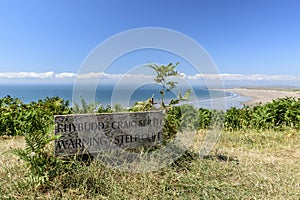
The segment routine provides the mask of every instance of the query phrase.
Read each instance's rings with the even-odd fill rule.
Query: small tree
[[[171,62],[167,65],[162,65],[152,64],[147,67],[149,67],[153,69],[156,73],[156,77],[154,79],[155,83],[161,85],[161,88],[159,92],[161,95],[161,109],[166,112],[165,120],[164,133],[165,140],[166,142],[174,138],[178,130],[181,125],[182,121],[181,111],[172,106],[175,105],[183,101],[187,100],[191,93],[191,91],[189,88],[183,96],[179,92],[177,99],[171,99],[168,105],[165,104],[165,94],[173,90],[177,86],[178,82],[170,80],[170,78],[174,77],[178,77],[180,76],[178,72],[174,69],[179,65],[178,61],[174,66]]]
[[[167,108],[179,103],[180,101],[184,101],[187,100],[191,93],[190,89],[187,90],[185,95],[183,97],[179,92],[177,100],[172,99],[169,103],[169,105],[166,105],[164,100],[165,94],[171,91],[177,86],[178,82],[170,80],[168,79],[171,77],[178,77],[180,76],[178,72],[174,69],[179,65],[178,61],[174,66],[171,62],[167,65],[162,65],[152,64],[147,66],[151,68],[156,72],[156,78],[155,76],[154,80],[156,83],[161,85],[161,90],[159,91],[161,95],[161,107],[164,111]]]

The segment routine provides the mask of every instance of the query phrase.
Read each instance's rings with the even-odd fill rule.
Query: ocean
[[[105,106],[109,105],[113,102],[111,97],[115,95],[118,99],[118,104],[127,107],[131,106],[138,101],[145,101],[153,96],[155,102],[158,103],[161,101],[161,96],[159,92],[160,87],[157,85],[146,85],[133,89],[133,86],[124,86],[116,88],[114,84],[105,84],[97,87],[95,95],[95,101]],[[73,88],[73,84],[26,84],[22,85],[12,84],[0,84],[0,98],[9,95],[13,97],[21,99],[25,103],[27,103],[48,97],[58,96],[66,100],[70,100],[72,103]],[[202,86],[192,86],[193,91],[191,96],[187,102],[197,107],[217,109],[224,109],[223,106],[217,106],[225,103],[225,109],[232,107],[242,107],[242,103],[249,100],[249,98],[241,96],[237,94],[226,92],[219,90],[209,90]],[[165,101],[167,102],[171,99],[176,97],[177,91],[174,93],[169,92],[165,96]],[[183,95],[186,90],[185,88],[177,88]],[[131,94],[129,99],[123,99],[122,94],[127,97],[129,93]],[[118,95],[113,94],[118,92]]]

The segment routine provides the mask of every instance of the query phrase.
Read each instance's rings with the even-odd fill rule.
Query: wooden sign
[[[55,156],[64,156],[88,153],[97,153],[101,151],[108,151],[113,148],[118,149],[118,148],[125,149],[154,146],[162,142],[163,140],[163,116],[162,112],[153,111],[149,112],[131,112],[121,113],[99,114],[59,115],[55,116],[55,135],[61,135],[60,139],[55,141]]]

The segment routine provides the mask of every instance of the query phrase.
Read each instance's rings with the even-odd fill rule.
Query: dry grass
[[[2,163],[0,173],[0,199],[79,199],[195,199],[300,199],[300,133],[294,130],[288,130],[280,132],[269,131],[259,132],[252,131],[240,132],[224,132],[211,155],[203,159],[188,157],[166,168],[154,172],[135,174],[112,170],[95,161],[88,166],[81,165],[77,163],[68,171],[45,185],[33,186],[25,176],[26,171],[20,164],[15,157],[9,154],[1,154],[0,161]],[[16,138],[0,139],[0,152],[6,151],[13,147],[25,145],[21,137]]]
[[[25,146],[25,142],[23,137],[19,136],[13,137],[5,136],[1,136],[0,139],[0,170],[3,170],[3,168],[7,168],[12,167],[20,162],[18,159],[18,157],[9,153],[9,151],[13,148],[24,148]]]

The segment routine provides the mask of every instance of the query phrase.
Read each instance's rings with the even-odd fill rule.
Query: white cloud
[[[65,78],[73,78],[77,77],[77,74],[73,73],[63,72],[64,73],[55,74],[55,77],[58,78],[62,79]]]
[[[114,74],[100,73],[96,73],[92,72],[90,73],[82,74],[78,75],[78,78],[87,79],[99,78],[106,79],[114,79],[127,78],[131,79],[142,78],[153,78],[153,76],[146,75],[142,74]]]
[[[300,80],[300,75],[273,75],[253,74],[208,74],[202,74],[188,75],[184,73],[180,73],[180,78],[191,80],[207,79],[212,80],[218,80],[222,79],[226,81],[227,80],[247,80],[251,81],[268,80],[275,80],[273,81],[280,80]]]
[[[26,78],[35,78],[40,79],[49,78],[53,77],[55,73],[53,71],[49,71],[49,72],[40,73],[32,72],[8,72],[0,73],[0,78],[4,78],[11,79],[15,78],[19,79]]]
[[[42,73],[30,72],[0,72],[0,79],[50,79],[48,78],[57,79],[72,79],[76,78],[91,79],[95,78],[98,79],[100,78],[105,79],[118,79],[122,78],[133,79],[133,80],[138,79],[152,79],[155,77],[151,75],[139,74],[110,74],[101,72],[93,72],[79,75],[75,73],[66,72],[60,73],[55,73],[52,71]],[[274,75],[252,74],[202,74],[188,75],[180,72],[180,78],[191,80],[199,80],[203,79],[216,80],[221,78],[225,81],[237,81],[242,80],[257,81],[261,80],[270,81],[300,81],[300,75]]]

